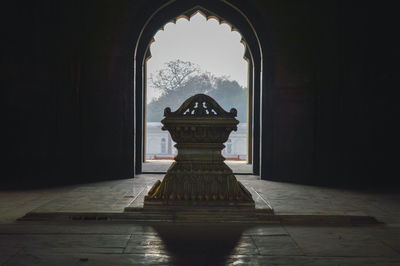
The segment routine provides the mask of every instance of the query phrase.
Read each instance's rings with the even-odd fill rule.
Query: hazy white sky
[[[221,24],[215,19],[208,20],[202,15],[198,13],[188,21],[182,18],[177,20],[176,24],[170,23],[166,24],[163,30],[158,31],[154,37],[155,41],[151,45],[150,49],[152,56],[147,63],[148,78],[153,73],[162,68],[166,62],[179,59],[183,61],[190,61],[199,65],[202,71],[207,71],[217,76],[227,75],[230,79],[235,80],[242,86],[247,87],[247,78],[248,64],[243,58],[245,50],[244,45],[240,42],[241,36],[238,32],[232,31],[230,26],[226,24]],[[148,80],[147,101],[149,102],[161,93],[151,86],[150,80]]]

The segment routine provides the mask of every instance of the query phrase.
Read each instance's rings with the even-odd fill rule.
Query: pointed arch
[[[249,135],[252,145],[250,145],[251,151],[248,155],[251,159],[253,163],[253,173],[259,175],[261,171],[261,144],[261,103],[263,86],[262,85],[263,53],[260,41],[254,27],[247,16],[238,8],[226,0],[212,1],[205,0],[201,1],[179,0],[171,0],[161,6],[148,18],[143,27],[136,42],[134,50],[134,106],[135,110],[134,141],[135,147],[134,166],[136,175],[142,173],[142,160],[144,155],[143,142],[145,117],[144,119],[146,96],[145,90],[146,86],[146,61],[151,57],[150,50],[150,46],[157,31],[161,29],[169,22],[175,23],[178,18],[189,18],[200,11],[208,19],[213,18],[217,19],[220,23],[226,23],[231,27],[232,31],[238,31],[243,36],[241,41],[245,46],[245,52],[244,57],[249,63],[249,77],[248,92],[250,99],[248,107],[251,114],[254,114],[248,119],[249,127]]]

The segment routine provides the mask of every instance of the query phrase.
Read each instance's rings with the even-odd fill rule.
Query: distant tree
[[[167,93],[185,85],[185,82],[187,82],[193,74],[199,74],[199,67],[193,63],[188,61],[183,61],[179,60],[171,61],[166,63],[164,68],[158,71],[155,76],[151,76],[150,80],[153,86],[153,87],[157,88],[163,92],[161,93]]]
[[[162,92],[161,96],[147,105],[147,121],[152,122],[160,122],[163,118],[163,112],[165,107],[169,107],[174,111],[188,98],[196,94],[201,93],[207,94],[214,98],[224,109],[228,111],[233,107],[238,110],[238,120],[245,123],[247,119],[247,108],[246,110],[247,94],[246,89],[240,86],[237,81],[230,80],[226,77],[216,77],[209,72],[199,73],[198,68],[192,63],[178,60],[167,63],[165,69],[160,70],[152,81],[153,86],[161,90]]]
[[[158,122],[162,120],[165,107],[169,107],[173,110],[175,110],[188,98],[196,94],[201,93],[206,93],[213,89],[211,81],[207,75],[198,75],[192,77],[182,85],[178,87],[174,90],[170,90],[162,93],[160,97],[153,101],[148,104],[147,108],[147,120],[150,122]]]
[[[247,90],[239,85],[237,81],[230,80],[225,77],[216,77],[215,82],[214,89],[207,94],[214,98],[225,110],[229,111],[232,107],[237,109],[238,113],[237,119],[242,122],[247,122]]]

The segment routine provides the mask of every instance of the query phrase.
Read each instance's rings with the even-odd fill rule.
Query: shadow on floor
[[[226,261],[228,258],[234,251],[244,231],[250,228],[250,226],[240,225],[227,226],[223,224],[160,224],[158,225],[152,225],[160,237],[164,244],[166,249],[170,254],[174,265],[226,265]]]

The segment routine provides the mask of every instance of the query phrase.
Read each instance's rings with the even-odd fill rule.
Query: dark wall
[[[294,1],[290,0],[256,1],[231,0],[252,20],[261,42],[264,56],[263,129],[262,178],[305,183],[389,184],[398,173],[394,162],[395,138],[394,94],[399,80],[399,44],[395,39],[398,26],[394,9],[389,3],[371,5],[361,1],[332,0],[328,1]],[[40,1],[10,1],[2,7],[1,24],[2,45],[0,63],[1,100],[4,109],[2,151],[6,158],[2,160],[1,184],[41,184],[91,181],[105,179],[128,178],[133,176],[134,135],[133,76],[133,48],[145,21],[164,1],[82,1],[44,0]]]
[[[362,185],[381,185],[395,183],[395,177],[399,172],[395,163],[395,120],[394,110],[396,98],[395,88],[399,81],[398,68],[399,53],[398,48],[399,42],[394,34],[399,24],[396,20],[395,9],[387,3],[381,4],[356,1],[275,1],[276,5],[269,1],[263,4],[264,20],[254,22],[263,24],[268,31],[266,35],[260,34],[264,38],[269,37],[274,49],[275,61],[275,72],[270,76],[273,80],[273,88],[267,95],[271,108],[263,113],[268,119],[267,128],[271,128],[269,150],[264,157],[272,159],[266,161],[264,169],[271,170],[265,175],[271,179],[307,183]],[[264,28],[259,24],[258,29]]]

